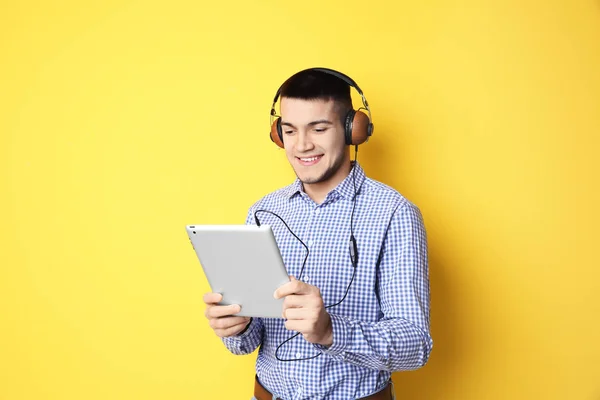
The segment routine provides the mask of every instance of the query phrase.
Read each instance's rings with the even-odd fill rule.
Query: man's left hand
[[[277,300],[284,297],[283,310],[282,317],[286,319],[285,324],[286,329],[296,331],[302,334],[308,342],[329,346],[333,343],[333,333],[330,316],[326,310],[323,301],[319,288],[298,280],[291,275],[291,281],[281,286],[275,291],[274,296]]]

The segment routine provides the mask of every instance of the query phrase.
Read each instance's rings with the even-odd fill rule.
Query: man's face
[[[281,120],[283,135],[283,140],[287,157],[298,178],[305,184],[317,184],[335,180],[343,180],[341,167],[349,158],[349,153],[346,149],[344,135],[341,119],[336,109],[334,101],[312,100],[304,100],[284,97],[281,101]]]

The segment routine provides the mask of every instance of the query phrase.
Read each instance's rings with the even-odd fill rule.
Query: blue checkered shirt
[[[247,329],[239,335],[222,339],[224,343],[233,354],[250,354],[260,346],[256,363],[256,373],[261,384],[272,393],[285,400],[306,399],[348,400],[367,396],[382,389],[388,384],[393,371],[417,369],[427,363],[433,344],[430,334],[430,308],[427,239],[422,216],[418,208],[392,188],[367,177],[359,164],[355,162],[352,173],[325,197],[321,204],[315,203],[303,190],[299,180],[262,198],[250,208],[246,224],[254,224],[254,210],[264,209],[278,214],[310,249],[303,276],[299,276],[307,250],[275,216],[258,212],[259,223],[272,227],[288,273],[319,288],[325,305],[337,303],[342,298],[354,272],[349,249],[350,219],[355,191],[352,176],[354,172],[357,192],[354,219],[354,234],[358,247],[358,261],[356,275],[345,300],[340,304],[327,310],[332,318],[333,344],[328,347],[308,342],[300,335],[283,345],[277,354],[280,359],[308,358],[322,352],[318,357],[302,361],[282,362],[275,357],[275,350],[283,342],[296,333],[285,329],[283,319],[253,318]]]

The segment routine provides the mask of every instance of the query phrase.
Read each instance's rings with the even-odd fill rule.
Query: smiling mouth
[[[313,165],[319,162],[323,155],[317,155],[319,156],[303,157],[296,157],[298,161],[299,161],[301,165],[308,166]]]

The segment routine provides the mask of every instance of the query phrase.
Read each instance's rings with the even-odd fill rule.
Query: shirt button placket
[[[310,216],[309,232],[308,237],[310,238],[307,243],[307,244],[310,250],[314,244],[313,236],[313,232],[318,231],[317,226],[318,225],[316,219],[320,212],[320,208],[318,206],[313,209],[313,211]]]
[[[320,212],[319,206],[315,206],[310,214],[309,221],[307,236],[308,239],[306,243],[311,253],[314,249],[315,243],[315,232],[319,231],[318,223],[317,219]],[[306,273],[307,272],[305,269],[305,273],[301,279],[305,282],[309,284],[310,278]]]

